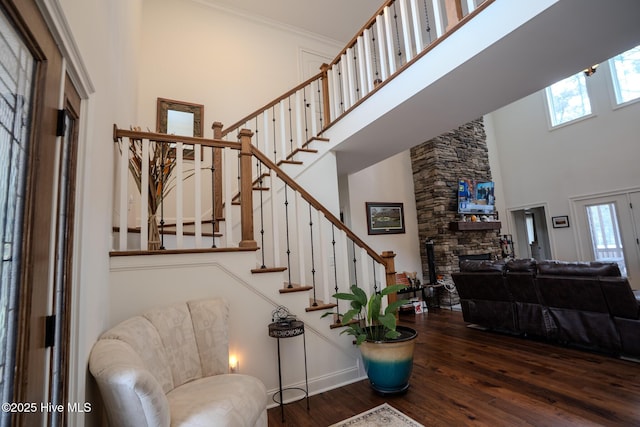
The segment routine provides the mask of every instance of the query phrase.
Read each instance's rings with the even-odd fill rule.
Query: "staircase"
[[[175,300],[177,291],[182,299],[216,294],[228,298],[233,307],[247,307],[246,311],[233,311],[232,350],[241,355],[241,371],[259,375],[272,390],[277,382],[273,374],[274,354],[262,350],[274,346],[265,331],[272,311],[282,304],[305,322],[311,358],[317,369],[309,381],[314,392],[364,377],[357,353],[347,338],[339,336],[339,316],[347,308],[336,305],[330,296],[356,282],[370,294],[394,280],[393,253],[378,254],[337,219],[337,173],[346,173],[367,166],[541,88],[580,67],[610,56],[613,44],[637,42],[637,25],[610,5],[585,4],[577,0],[548,0],[526,4],[504,0],[469,1],[447,0],[442,10],[440,1],[394,0],[387,1],[340,53],[315,76],[228,127],[214,122],[212,139],[184,137],[114,129],[114,140],[122,152],[116,176],[117,189],[111,274],[114,323],[152,306]],[[158,143],[175,148],[175,157],[161,158],[159,163],[176,162],[177,177],[191,177],[162,183],[163,200],[158,214],[163,250],[147,250],[149,237],[147,192],[137,193],[129,173],[132,154],[126,147],[139,143],[142,171],[150,168],[149,152]],[[621,43],[608,32],[599,32],[597,40],[589,39],[589,53],[580,48],[561,54],[549,38],[574,36],[574,21],[614,25],[630,29]],[[500,56],[512,51],[511,43],[525,52],[519,60],[509,62]],[[539,50],[559,56],[549,65],[531,53]],[[195,144],[194,160],[182,159],[182,145]],[[503,78],[507,75],[519,76],[534,66],[539,67],[530,80]],[[442,93],[460,93],[471,94],[463,103]],[[333,174],[325,173],[325,159],[334,154]],[[302,379],[299,369],[286,381],[295,387]],[[333,322],[322,318],[316,311],[334,310]],[[142,175],[140,188],[149,188],[149,176]],[[322,182],[322,186],[303,187],[300,182]],[[514,64],[509,70],[491,68],[504,63]],[[295,348],[288,348],[287,355],[299,357]],[[330,188],[329,196],[315,187]],[[430,106],[428,99],[445,100]],[[170,183],[174,189],[164,195]]]

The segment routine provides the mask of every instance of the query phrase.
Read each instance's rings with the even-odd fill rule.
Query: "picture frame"
[[[553,228],[568,228],[569,226],[569,217],[567,216],[554,216],[556,217],[552,217],[552,224]]]
[[[403,203],[373,202],[366,202],[367,227],[369,235],[394,234],[400,234],[405,233],[404,210]]]

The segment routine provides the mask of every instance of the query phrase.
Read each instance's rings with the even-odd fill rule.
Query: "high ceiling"
[[[383,0],[235,0],[199,0],[199,1],[243,14],[281,23],[307,31],[318,34],[341,43],[346,44],[375,12],[383,4]]]

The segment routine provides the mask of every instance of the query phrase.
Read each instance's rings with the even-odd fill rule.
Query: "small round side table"
[[[277,339],[278,368],[279,386],[279,391],[273,395],[274,402],[279,403],[281,409],[282,421],[285,422],[284,411],[283,390],[298,390],[304,393],[302,397],[289,403],[293,403],[306,398],[307,404],[307,410],[309,410],[309,402],[308,381],[306,347],[306,341],[304,327],[304,323],[298,320],[274,322],[268,325],[269,336]],[[294,337],[302,335],[303,339],[304,366],[305,370],[305,389],[297,387],[291,387],[283,389],[282,380],[280,341],[281,338],[289,338]]]

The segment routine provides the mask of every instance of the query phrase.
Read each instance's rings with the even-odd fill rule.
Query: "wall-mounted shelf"
[[[450,222],[449,229],[453,231],[471,231],[494,230],[499,230],[501,227],[501,221],[475,222],[465,222],[459,221],[457,222]]]

